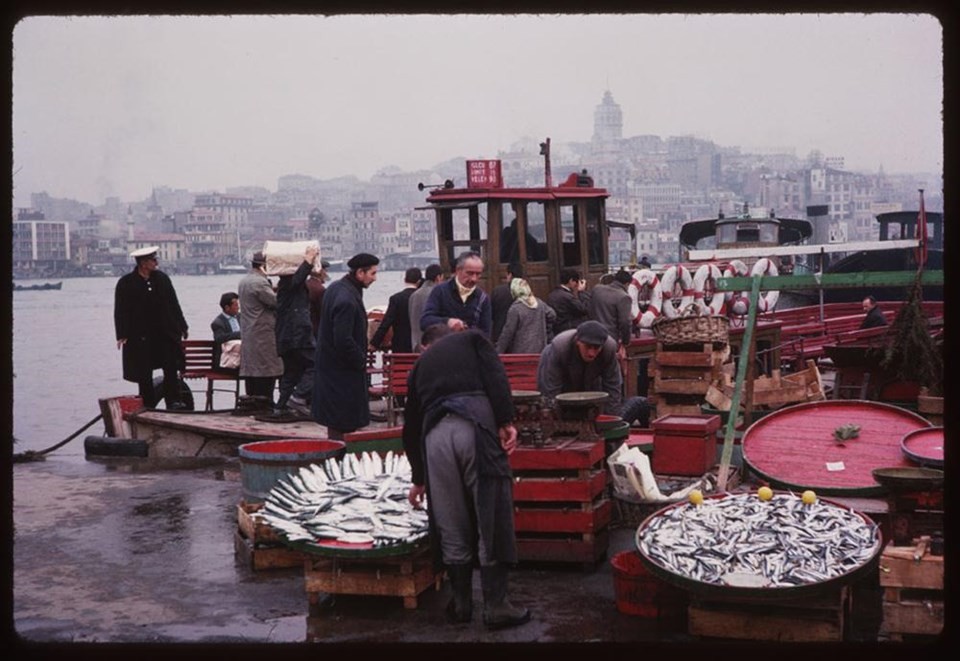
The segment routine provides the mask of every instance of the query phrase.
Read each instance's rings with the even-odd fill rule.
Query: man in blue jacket
[[[455,277],[444,283],[435,286],[429,297],[420,320],[420,328],[425,331],[429,327],[436,324],[445,324],[453,330],[478,329],[489,339],[492,327],[492,313],[490,297],[477,285],[484,269],[482,257],[476,251],[466,251],[457,258],[455,268]]]

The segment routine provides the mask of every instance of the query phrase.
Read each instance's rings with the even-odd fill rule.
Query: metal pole
[[[825,318],[824,303],[824,295],[823,288],[819,287],[819,308],[820,322],[823,323]],[[819,259],[819,267],[818,276],[822,276],[824,267],[825,255],[824,249],[821,248]]]

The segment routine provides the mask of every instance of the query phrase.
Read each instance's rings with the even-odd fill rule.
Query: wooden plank
[[[674,394],[705,395],[711,386],[711,381],[706,379],[657,379],[655,385],[657,393]]]
[[[603,440],[594,442],[573,440],[558,440],[550,439],[540,449],[527,446],[517,447],[515,451],[509,455],[510,468],[515,471],[528,469],[543,470],[574,468],[579,469],[593,467],[605,458],[605,449]]]
[[[302,552],[282,546],[256,546],[251,539],[246,538],[239,528],[235,530],[234,541],[235,554],[244,564],[254,571],[300,567],[304,562],[306,554]]]
[[[915,546],[894,546],[889,543],[880,556],[880,585],[884,587],[895,587],[940,590],[944,589],[944,557],[924,554],[919,562],[914,559]]]
[[[936,635],[942,633],[944,626],[944,601],[923,600],[925,601],[887,602],[882,603],[883,619],[880,631],[886,633]]]
[[[383,568],[351,566],[347,569],[315,569],[304,566],[305,590],[308,594],[320,592],[331,594],[344,594],[374,596],[387,596],[404,597],[404,608],[415,608],[418,595],[437,582],[439,576],[429,561],[418,565],[406,573],[392,573]]]
[[[717,363],[712,352],[661,351],[657,351],[654,359],[656,363],[662,366],[689,367],[702,367],[707,368],[712,367]]]
[[[550,501],[591,502],[605,489],[607,472],[601,468],[590,472],[590,477],[585,479],[564,477],[556,478],[545,478],[515,477],[513,488],[513,498],[515,502],[530,501]]]
[[[603,499],[598,503],[591,505],[589,509],[575,509],[571,508],[561,510],[532,507],[523,503],[515,507],[514,522],[516,532],[555,532],[592,533],[606,527],[610,523],[612,514],[612,502],[608,499]]]
[[[547,562],[578,563],[588,565],[596,562],[605,555],[609,547],[609,529],[604,529],[594,534],[575,537],[553,538],[533,536],[529,533],[522,533],[517,536],[517,547],[518,557],[521,561],[536,562]]]
[[[652,373],[655,378],[660,379],[704,379],[712,381],[720,378],[721,371],[719,366],[707,367],[698,366],[694,367],[657,365]]]
[[[787,404],[804,402],[808,400],[807,387],[802,385],[800,386],[783,386],[777,390],[771,390],[755,391],[753,397],[753,404],[756,406],[781,406]]]

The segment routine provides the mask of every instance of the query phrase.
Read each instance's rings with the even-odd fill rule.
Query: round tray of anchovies
[[[428,516],[426,510],[415,509],[406,498],[412,484],[410,463],[404,454],[390,451],[383,457],[377,452],[347,453],[342,460],[331,458],[321,463],[301,467],[278,480],[265,499],[261,512],[263,520],[274,528],[289,546],[313,554],[336,557],[379,557],[409,554],[426,544],[428,533]]]
[[[823,499],[807,504],[796,494],[776,492],[770,500],[761,500],[756,493],[720,494],[705,499],[698,505],[687,502],[667,506],[646,518],[637,529],[635,540],[641,559],[654,575],[676,586],[704,596],[775,600],[817,595],[832,587],[844,584],[874,569],[882,544],[879,527],[863,514]]]

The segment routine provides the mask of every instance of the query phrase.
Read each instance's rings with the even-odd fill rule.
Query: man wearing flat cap
[[[123,379],[138,383],[139,395],[147,408],[154,408],[162,395],[153,388],[153,370],[159,368],[163,370],[163,397],[167,409],[175,410],[188,408],[180,399],[180,372],[185,366],[181,341],[188,338],[188,327],[170,278],[158,268],[157,246],[150,246],[130,253],[137,263],[133,271],[121,277],[116,285],[114,316],[117,347],[122,350]]]
[[[277,297],[272,285],[265,272],[266,257],[261,251],[252,256],[250,272],[240,281],[238,289],[242,313],[240,320],[242,341],[241,348],[240,377],[244,378],[246,395],[264,398],[272,409],[276,379],[283,373],[283,363],[277,351],[275,331],[276,323]]]
[[[589,320],[579,324],[576,328],[561,332],[545,347],[540,357],[537,376],[538,388],[548,405],[552,407],[557,394],[568,392],[602,391],[608,393],[608,397],[604,404],[604,413],[619,416],[629,424],[638,421],[643,428],[649,425],[649,407],[644,397],[635,396],[622,403],[622,375],[617,354],[618,343],[598,321]]]
[[[358,253],[347,262],[348,273],[328,287],[323,297],[316,348],[312,413],[317,422],[327,427],[329,438],[339,440],[347,433],[369,424],[370,416],[367,388],[367,319],[362,292],[376,281],[379,259],[369,253]]]

